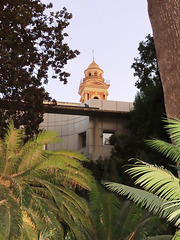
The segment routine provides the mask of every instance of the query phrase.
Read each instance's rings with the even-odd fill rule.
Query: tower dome
[[[94,59],[93,61],[88,67],[88,69],[100,69],[99,65],[95,63]]]
[[[96,75],[97,76],[101,76],[102,78],[103,71],[104,70],[100,69],[99,65],[95,63],[94,59],[93,61],[84,72],[85,73],[85,77]]]
[[[98,66],[100,65],[96,64],[94,60],[93,61],[84,72],[85,76],[85,77],[80,84],[79,90],[79,94],[81,97],[80,102],[84,103],[85,102],[90,99],[96,99],[107,100],[108,93],[107,89],[108,89],[110,85],[106,83],[102,75],[103,75],[103,70]]]

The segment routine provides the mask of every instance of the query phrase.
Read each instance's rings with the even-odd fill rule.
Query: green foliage
[[[132,186],[132,182],[128,175],[124,173],[125,168],[124,168],[129,158],[138,158],[150,163],[163,165],[167,168],[169,168],[168,164],[172,162],[165,162],[163,157],[157,152],[152,152],[150,148],[146,145],[145,140],[149,138],[158,138],[168,142],[169,140],[168,136],[164,128],[164,122],[162,122],[162,117],[165,117],[165,110],[162,86],[157,61],[155,48],[153,38],[152,36],[148,35],[144,41],[140,42],[138,49],[139,53],[138,57],[134,59],[132,66],[134,70],[134,76],[138,78],[135,84],[138,90],[134,103],[134,109],[129,114],[129,121],[127,125],[127,129],[129,133],[127,136],[123,135],[115,134],[110,137],[110,142],[113,147],[110,158],[107,162],[108,167],[106,172],[106,166],[103,166],[101,171],[103,175],[102,179],[109,181],[115,181],[127,184]],[[114,179],[109,178],[113,175]]]
[[[147,139],[149,136],[154,137],[158,137],[165,140],[168,139],[166,135],[163,128],[163,124],[161,120],[162,117],[165,117],[165,112],[163,92],[159,71],[157,61],[156,53],[153,38],[152,36],[148,35],[145,41],[140,42],[138,49],[140,57],[133,59],[136,61],[131,65],[134,70],[134,76],[138,77],[138,79],[135,84],[135,85],[139,90],[134,102],[134,109],[131,113],[131,132],[136,135],[142,139]]]
[[[139,160],[134,164],[130,165],[127,171],[135,180],[135,184],[143,188],[144,190],[129,187],[122,184],[110,183],[106,182],[105,185],[110,189],[117,192],[122,195],[123,195],[144,207],[173,223],[175,226],[179,226],[180,222],[180,191],[179,178],[175,177],[171,172],[161,167],[154,165],[149,164]],[[176,119],[168,119],[168,125],[165,127],[167,128],[173,143],[172,145],[171,145],[159,140],[152,140],[148,141],[148,144],[171,159],[179,164],[179,156],[180,152],[179,148],[180,144],[180,120]]]
[[[177,231],[173,238],[171,239],[174,240],[180,240],[180,231]]]
[[[51,143],[57,140],[55,132],[42,132],[24,144],[24,140],[25,136],[22,130],[15,129],[12,121],[10,120],[5,138],[0,141],[0,161],[1,165],[0,178],[0,238],[4,240],[9,239],[28,239],[44,239],[48,239],[52,240],[59,239],[63,239],[70,230],[74,239],[91,239],[93,227],[91,221],[90,213],[85,200],[73,191],[78,188],[88,190],[92,189],[94,182],[90,172],[81,165],[82,161],[87,161],[84,156],[70,152],[52,152],[43,150],[45,144]]]
[[[11,117],[14,121],[15,127],[25,126],[26,135],[31,136],[38,132],[38,126],[43,120],[43,101],[51,99],[42,84],[47,84],[48,80],[48,71],[50,67],[53,71],[53,78],[57,78],[64,83],[67,83],[67,78],[70,74],[64,71],[64,66],[68,60],[72,59],[80,53],[76,50],[72,51],[64,41],[68,34],[64,31],[69,24],[69,20],[72,18],[72,14],[68,13],[65,8],[56,12],[51,12],[52,4],[45,5],[39,0],[21,0],[17,1],[5,0],[1,0],[0,3],[0,107],[0,133],[3,137],[7,120]]]
[[[100,186],[92,188],[94,189],[89,193],[90,199],[90,208],[92,213],[94,225],[95,225],[97,239],[101,240],[102,239],[107,240],[114,239],[125,240],[129,239],[140,240],[144,240],[148,236],[154,236],[161,233],[166,233],[166,227],[159,218],[151,215],[146,211],[139,207],[133,204],[129,201],[125,201],[118,198],[115,194],[107,192]]]

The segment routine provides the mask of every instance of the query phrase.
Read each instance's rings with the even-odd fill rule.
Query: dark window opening
[[[80,149],[86,147],[86,132],[82,132],[84,133],[80,133],[79,136],[79,147]]]
[[[98,97],[94,97],[94,99],[100,99]]]
[[[91,73],[89,73],[89,76],[91,76]]]
[[[103,131],[103,145],[111,145],[110,142],[110,137],[115,133],[112,131]]]

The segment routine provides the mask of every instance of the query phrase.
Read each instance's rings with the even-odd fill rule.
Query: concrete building
[[[100,156],[103,158],[108,157],[112,148],[108,140],[111,135],[115,133],[123,134],[127,134],[128,114],[127,114],[133,107],[133,103],[127,102],[111,101],[107,100],[109,84],[105,83],[104,79],[102,76],[103,72],[95,62],[93,61],[85,71],[85,78],[81,81],[79,89],[80,99],[81,103],[66,103],[60,102],[55,106],[49,104],[45,104],[46,112],[44,115],[44,120],[40,127],[45,130],[52,130],[57,132],[58,136],[62,141],[47,147],[49,148],[47,149],[56,151],[60,149],[78,151],[83,153],[92,160],[96,160]]]

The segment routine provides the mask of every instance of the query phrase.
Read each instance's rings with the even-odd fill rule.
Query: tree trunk
[[[158,62],[159,69],[163,87],[165,103],[166,112],[168,117],[173,117],[180,118],[180,0],[148,0],[148,9],[150,21],[152,26],[155,45]]]

